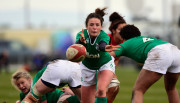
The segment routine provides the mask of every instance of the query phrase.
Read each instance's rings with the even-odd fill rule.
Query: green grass
[[[116,69],[116,73],[120,82],[120,90],[114,102],[115,103],[130,103],[132,91],[133,86],[135,82],[139,72],[134,68],[133,70],[133,67],[119,67]],[[149,88],[145,94],[143,98],[143,103],[169,103],[168,100],[168,99],[164,86],[164,77],[162,77],[162,78]],[[176,86],[179,93],[180,95],[180,80],[178,80],[177,85],[178,86]]]
[[[134,84],[138,75],[138,71],[132,67],[130,66],[123,67],[121,66],[116,69],[116,73],[120,82],[120,90],[114,102],[115,103],[130,103],[132,90]],[[0,73],[0,103],[6,102],[7,103],[15,103],[15,101],[19,99],[19,93],[11,84],[11,77],[12,73],[6,74],[8,73]],[[164,88],[163,77],[151,87],[150,88],[145,94],[144,97],[144,103],[168,103],[168,98],[166,94],[166,92]],[[177,87],[180,95],[180,80],[178,80]]]

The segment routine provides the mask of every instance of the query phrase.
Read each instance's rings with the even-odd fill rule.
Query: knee
[[[137,95],[142,95],[146,92],[144,90],[140,89],[136,89],[134,88],[132,92],[132,96]]]
[[[165,88],[167,92],[173,91],[177,89],[176,88],[175,86],[166,86]]]
[[[98,88],[96,92],[96,96],[98,97],[102,97],[106,96],[106,89]]]

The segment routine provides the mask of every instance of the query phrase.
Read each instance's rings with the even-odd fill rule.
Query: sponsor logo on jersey
[[[87,43],[90,43],[90,41],[88,37],[86,40]]]
[[[147,38],[143,38],[143,41],[144,43],[150,41],[154,40],[155,39]]]
[[[86,57],[89,58],[100,58],[100,54],[89,54],[89,52],[87,52]]]
[[[99,45],[100,44],[96,43],[96,48],[95,46],[96,50],[101,51],[99,49]]]

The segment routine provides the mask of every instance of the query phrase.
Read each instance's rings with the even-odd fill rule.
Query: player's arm
[[[57,103],[80,103],[80,101],[76,95],[72,95],[65,93],[63,93],[60,97]]]
[[[76,44],[86,44],[86,41],[84,35],[84,29],[81,29],[83,30],[79,33],[80,37],[76,42]]]
[[[119,46],[107,45],[106,44],[105,49],[106,52],[118,51],[121,50],[117,48],[121,46]]]
[[[41,79],[39,79],[31,89],[30,91],[25,98],[24,98],[22,103],[26,103],[26,102],[30,103],[34,103],[38,101],[40,97],[48,92],[50,92],[54,90],[54,88],[48,87],[47,84],[44,83],[46,82]]]
[[[64,93],[68,93],[69,94],[74,95],[73,91],[68,87],[63,87],[62,90]]]
[[[80,86],[74,88],[70,87],[72,88],[69,90],[69,88],[67,87],[63,88],[65,89],[61,91],[65,91],[65,93],[63,93],[60,97],[58,101],[58,103],[80,103],[81,92],[81,88],[78,87]],[[70,92],[68,91],[72,91]]]
[[[116,57],[116,55],[114,51],[112,51],[108,53],[110,54],[110,55],[114,57]]]
[[[100,45],[96,48],[97,50],[105,52],[105,48],[107,44],[105,41],[100,41],[99,44]]]
[[[108,45],[106,47],[106,51],[109,52],[110,55],[114,57],[118,57],[122,56],[124,49],[121,45],[116,46]]]

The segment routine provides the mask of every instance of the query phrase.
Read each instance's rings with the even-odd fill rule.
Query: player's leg
[[[98,101],[99,99],[99,102],[104,103],[108,102],[107,101],[106,95],[106,91],[108,87],[108,86],[110,83],[113,77],[114,73],[112,71],[108,70],[105,70],[101,71],[98,79],[97,86],[96,97]],[[101,102],[102,101],[104,102]]]
[[[81,82],[82,80],[81,91],[81,102],[84,103],[94,103],[95,99],[96,85],[96,80],[95,73],[96,75],[96,70],[92,70],[87,68],[86,66],[81,63],[80,65],[81,69],[81,74],[82,78]]]
[[[149,87],[161,78],[163,74],[158,73],[143,69],[140,71],[140,72],[135,84],[133,89],[132,98],[132,103],[143,103],[143,95]]]
[[[113,103],[114,100],[119,91],[120,86],[120,82],[118,80],[116,75],[114,74],[113,78],[108,86],[106,93],[107,101],[107,103]],[[97,73],[97,78],[99,78],[100,73]]]
[[[98,77],[97,84],[96,99],[98,103],[107,103],[106,91],[108,87],[108,86],[110,83],[115,73],[115,69],[114,58],[112,58],[112,60],[105,64],[99,69],[100,73]]]
[[[169,103],[180,103],[179,96],[178,92],[176,88],[176,84],[179,77],[180,73],[170,73],[168,71],[164,77],[165,86],[167,94],[169,99]]]
[[[170,67],[169,67],[167,71],[169,71],[165,74],[164,78],[165,88],[168,96],[169,102],[170,103],[180,103],[179,95],[177,90],[176,88],[176,84],[180,75],[180,51],[176,46],[172,45],[170,45],[171,49],[170,47],[171,52],[169,52],[173,55],[169,56],[171,58],[167,58],[169,59],[172,58],[173,62],[172,62]]]
[[[81,102],[84,103],[94,103],[95,99],[96,85],[91,85],[93,86],[81,86],[81,91],[82,89],[81,96],[81,100],[82,98]]]
[[[168,69],[172,64],[174,60],[172,58],[172,52],[171,45],[167,43],[168,44],[165,44],[159,45],[155,47],[148,52],[148,56],[146,60],[142,70],[140,72],[134,87],[133,90],[132,99],[132,103],[143,103],[143,95],[149,87],[162,77],[163,74],[167,74],[166,73]]]
[[[27,103],[37,102],[41,96],[47,93],[48,92],[50,92],[54,90],[54,88],[51,88],[45,85],[41,80],[40,78],[31,89],[27,96],[23,99],[23,103],[24,103],[28,102]]]
[[[107,98],[107,102],[109,103],[113,103],[114,100],[119,91],[120,86],[120,82],[118,80],[116,75],[114,75],[113,80],[112,78],[111,82],[108,87],[106,94]]]

